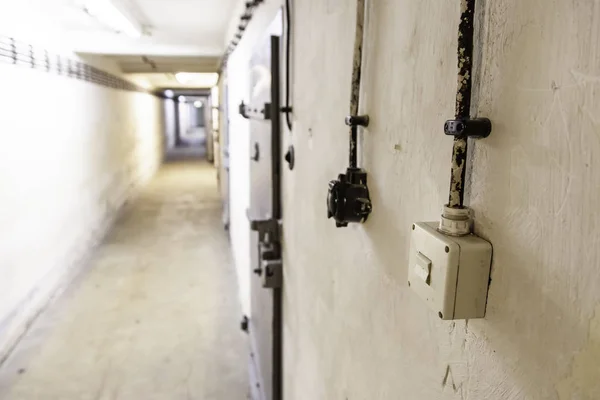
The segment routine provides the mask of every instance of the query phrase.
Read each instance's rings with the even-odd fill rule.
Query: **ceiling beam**
[[[166,73],[189,72],[195,72],[208,73],[217,72],[220,58],[218,57],[200,57],[144,56],[110,56],[119,66],[123,73]]]
[[[180,88],[158,87],[153,90],[155,94],[164,95],[164,90],[172,90],[174,95],[173,94],[174,99],[181,95],[190,97],[197,96],[203,97],[210,96],[211,92],[210,88]]]

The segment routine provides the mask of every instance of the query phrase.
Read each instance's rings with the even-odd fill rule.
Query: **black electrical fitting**
[[[460,118],[446,121],[444,127],[444,131],[446,135],[462,138],[470,137],[473,138],[485,138],[490,135],[492,128],[492,122],[487,118],[477,118],[473,119],[465,118]]]
[[[340,174],[337,180],[330,181],[327,198],[328,218],[334,218],[336,222],[336,227],[345,227],[350,223],[361,223],[366,221],[372,210],[372,206],[367,185],[367,175],[366,171],[358,167],[358,126],[366,127],[369,123],[369,117],[365,115],[358,115],[362,61],[363,31],[365,20],[365,0],[357,0],[357,10],[354,51],[352,70],[350,105],[350,114],[345,120],[346,125],[350,126],[349,137],[349,165],[345,174]]]
[[[348,167],[345,174],[340,174],[337,180],[330,181],[329,186],[327,202],[328,212],[328,218],[334,218],[336,222],[336,227],[345,227],[350,223],[361,223],[366,221],[372,210],[372,205],[367,184],[367,173],[362,169],[356,167],[356,132],[357,126],[368,126],[369,121],[369,117],[365,115],[361,116],[351,116],[346,117],[345,123],[351,127],[351,138],[350,167]]]
[[[372,206],[367,185],[367,174],[363,169],[357,168],[348,168],[345,174],[340,174],[337,180],[330,181],[327,201],[328,213],[328,218],[334,218],[336,222],[336,227],[345,227],[350,223],[361,223],[366,221],[369,215],[372,210]]]
[[[369,122],[369,116],[365,115],[355,116],[351,115],[346,117],[345,121],[346,125],[351,126],[349,127],[362,126],[364,127],[368,126]]]

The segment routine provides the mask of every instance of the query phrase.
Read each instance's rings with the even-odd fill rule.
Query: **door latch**
[[[251,230],[258,232],[260,242],[270,242],[279,241],[280,237],[280,221],[275,219],[267,219],[265,220],[250,220],[250,226]]]
[[[251,157],[251,160],[258,162],[260,158],[260,148],[258,143],[254,143],[254,153]]]
[[[259,242],[258,248],[259,250],[259,266],[255,269],[253,271],[257,276],[261,277],[263,274],[263,261],[268,260],[275,260],[281,257],[279,255],[276,251],[275,246],[271,243],[267,243]]]
[[[270,288],[274,289],[277,288],[281,288],[283,279],[282,278],[283,275],[282,270],[282,262],[280,258],[276,260],[264,260],[262,261],[264,272],[262,282],[263,288]]]
[[[288,148],[288,150],[285,155],[284,158],[287,163],[290,170],[293,170],[295,163],[295,155],[294,148],[291,144]]]
[[[268,219],[266,220],[251,220],[250,225],[252,230],[258,232],[259,238],[259,243],[258,247],[259,255],[259,266],[253,272],[260,277],[264,288],[281,288],[283,279],[280,237],[281,232],[280,221],[275,219]]]
[[[260,243],[259,245],[260,267],[255,270],[255,273],[261,278],[263,288],[280,288],[282,284],[282,269],[281,252],[279,243]]]
[[[247,114],[247,106],[244,102],[243,99],[239,105],[239,114],[243,117],[247,119],[250,117]]]

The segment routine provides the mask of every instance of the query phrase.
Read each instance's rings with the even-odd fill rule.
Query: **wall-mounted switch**
[[[439,222],[420,222],[413,225],[409,260],[408,281],[410,288],[443,320],[483,318],[485,313],[492,253],[492,247],[489,242],[472,234],[464,236],[451,236],[440,233],[437,229]]]

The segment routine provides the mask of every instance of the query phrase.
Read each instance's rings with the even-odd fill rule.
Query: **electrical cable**
[[[349,223],[364,223],[372,211],[372,205],[367,184],[367,172],[363,169],[358,167],[357,147],[358,126],[366,127],[369,123],[369,115],[358,115],[362,67],[362,52],[366,10],[366,0],[356,0],[357,7],[356,18],[356,26],[352,64],[352,75],[349,108],[349,114],[345,119],[345,124],[350,127],[349,136],[349,164],[345,174],[339,174],[338,178],[329,182],[327,201],[327,217],[335,219],[336,227],[347,227]]]
[[[462,119],[466,120],[470,118],[470,113],[472,86],[473,42],[474,34],[474,18],[475,0],[461,0],[462,6],[460,22],[458,32],[458,47],[457,51],[458,61],[458,86],[456,100],[456,109],[455,114],[457,120]],[[453,146],[450,189],[448,207],[453,208],[463,208],[464,201],[468,137],[455,137]]]
[[[286,73],[285,91],[286,90],[284,111],[286,119],[286,124],[291,133],[292,130],[292,123],[291,118],[292,108],[290,105],[290,69],[291,27],[291,23],[290,0],[286,0],[286,5],[285,9],[286,13]]]
[[[350,101],[350,116],[354,117],[358,116],[358,111],[360,95],[360,87],[362,67],[363,34],[365,19],[365,0],[357,0],[356,22],[355,35],[354,52],[352,66],[352,75]],[[354,123],[350,128],[349,161],[350,168],[357,168],[357,127]]]

